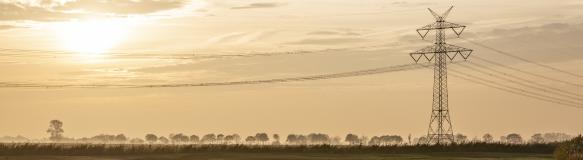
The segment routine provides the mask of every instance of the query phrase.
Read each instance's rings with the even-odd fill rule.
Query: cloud
[[[282,3],[268,2],[265,2],[261,3],[251,3],[243,6],[231,7],[231,9],[248,9],[265,8],[272,8],[279,7],[285,5]]]
[[[353,43],[364,42],[367,40],[360,38],[310,38],[301,40],[298,41],[285,43],[285,44],[298,45],[331,45],[340,44]]]
[[[392,2],[391,5],[403,7],[411,7],[424,6],[428,6],[436,4],[435,2],[419,2],[403,1],[394,1],[396,2]]]
[[[21,20],[40,21],[61,21],[86,17],[102,16],[147,14],[160,12],[180,8],[187,5],[185,1],[173,0],[109,0],[105,1],[101,0],[63,0],[59,1],[49,0],[43,0],[41,1],[0,1],[0,21],[17,21]]]
[[[16,28],[20,28],[20,27],[9,25],[0,25],[0,30],[7,30]]]
[[[52,21],[65,20],[82,16],[81,14],[74,14],[59,12],[55,12],[43,7],[26,5],[18,3],[0,3],[0,20],[6,21],[17,20],[21,20],[44,21]]]
[[[338,35],[343,36],[341,35],[348,36],[357,36],[361,35],[361,34],[353,32],[347,31],[348,32],[332,31],[313,31],[315,32],[311,32],[307,33],[307,35],[311,35],[328,36],[334,36]]]
[[[542,24],[544,25],[512,28],[498,28],[487,31],[474,33],[467,36],[475,41],[478,41],[500,50],[506,51],[531,60],[539,62],[553,62],[566,61],[576,59],[583,59],[583,54],[578,54],[583,48],[580,44],[581,38],[583,35],[583,24],[557,23]],[[475,53],[480,54],[480,52],[490,52],[490,51],[479,46],[469,44],[465,47],[475,48]],[[488,56],[488,58],[494,58],[497,56]]]
[[[271,31],[267,31],[245,32],[235,32],[222,35],[211,38],[206,42],[209,44],[240,44],[259,41],[269,38],[275,35],[281,31],[275,30]]]
[[[178,8],[184,5],[184,1],[172,0],[142,0],[138,1],[134,0],[115,0],[109,1],[87,0],[78,0],[74,1],[68,2],[62,5],[54,8],[60,10],[81,10],[89,12],[100,13],[109,13],[122,15],[139,14],[144,14],[162,11],[172,9]]]

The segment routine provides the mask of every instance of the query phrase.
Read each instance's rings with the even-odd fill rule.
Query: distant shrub
[[[554,152],[554,155],[557,160],[583,160],[583,138],[580,134],[579,136],[574,138],[570,141],[564,142],[558,145]]]

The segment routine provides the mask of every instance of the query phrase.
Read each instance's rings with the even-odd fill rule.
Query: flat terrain
[[[401,160],[416,159],[461,160],[470,160],[474,159],[481,160],[492,160],[496,159],[511,160],[551,160],[553,159],[552,155],[542,154],[518,154],[496,153],[438,153],[416,154],[328,154],[306,153],[239,153],[217,152],[211,153],[201,153],[179,154],[147,155],[135,155],[113,156],[29,156],[25,155],[19,156],[0,156],[0,160],[336,160]]]

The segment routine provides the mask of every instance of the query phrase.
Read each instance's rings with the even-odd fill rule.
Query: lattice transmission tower
[[[466,26],[445,21],[453,6],[441,15],[439,15],[429,8],[430,13],[431,13],[437,21],[416,30],[423,40],[431,30],[436,30],[436,37],[434,45],[422,49],[409,54],[417,64],[423,56],[429,62],[434,61],[434,73],[433,96],[433,100],[432,109],[427,137],[427,143],[436,144],[450,143],[454,141],[453,130],[450,117],[448,105],[447,72],[447,60],[453,61],[459,54],[464,60],[470,56],[473,50],[445,43],[446,37],[445,30],[450,29],[459,37],[464,30]]]

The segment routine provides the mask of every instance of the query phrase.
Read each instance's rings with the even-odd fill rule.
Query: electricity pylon
[[[429,62],[434,61],[434,73],[433,100],[432,109],[429,126],[427,137],[427,143],[432,144],[452,143],[454,141],[453,130],[449,113],[448,102],[447,75],[447,59],[453,61],[458,54],[465,60],[470,56],[473,50],[445,43],[446,38],[445,30],[450,29],[459,37],[464,30],[466,26],[444,21],[454,6],[452,6],[443,14],[439,15],[429,8],[428,9],[437,21],[416,30],[423,40],[431,30],[436,30],[436,37],[434,45],[422,49],[409,54],[417,64],[423,56]]]

